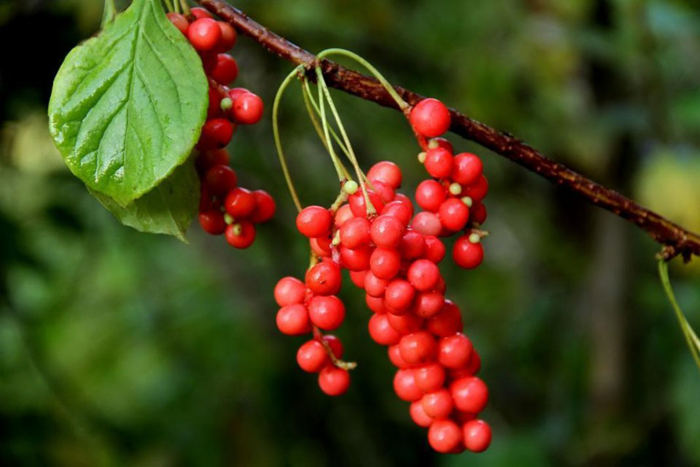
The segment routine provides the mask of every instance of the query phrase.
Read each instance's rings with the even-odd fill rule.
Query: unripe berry
[[[412,110],[410,116],[410,123],[417,132],[423,136],[430,138],[440,136],[448,130],[450,125],[450,114],[448,109],[438,99],[428,98],[418,103]]]

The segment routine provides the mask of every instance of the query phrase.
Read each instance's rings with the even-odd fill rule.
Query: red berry
[[[464,334],[458,333],[454,335],[442,338],[439,342],[438,360],[440,364],[447,368],[454,369],[465,368],[469,362],[473,348],[471,341]]]
[[[479,157],[470,153],[462,153],[455,156],[451,177],[453,181],[463,185],[471,185],[477,183],[483,172],[483,163]]]
[[[295,304],[282,307],[278,312],[276,318],[276,323],[278,328],[283,334],[290,335],[302,335],[311,331],[311,327],[307,308],[300,304]]]
[[[433,419],[425,413],[423,406],[422,401],[415,401],[410,404],[409,412],[412,420],[419,426],[427,428],[433,423]]]
[[[417,132],[423,136],[430,138],[436,137],[441,135],[449,129],[451,116],[447,107],[438,100],[433,98],[428,98],[418,103],[412,110],[410,116],[410,123]]]
[[[402,359],[412,365],[426,362],[430,360],[435,356],[437,349],[437,344],[434,337],[429,333],[425,331],[419,331],[402,337],[399,344]]]
[[[401,193],[397,193],[394,200],[402,203],[406,205],[409,209],[411,213],[411,217],[413,216],[414,212],[414,206],[412,201],[405,195]]]
[[[334,221],[334,225],[338,228],[342,227],[348,220],[354,217],[351,208],[348,204],[341,206],[338,210],[335,215]]]
[[[484,410],[488,402],[488,389],[485,383],[479,377],[466,377],[453,382],[450,387],[455,406],[460,411],[476,414]]]
[[[444,294],[437,291],[430,292],[423,292],[419,293],[415,301],[413,310],[416,315],[427,319],[435,316],[443,310],[445,301]]]
[[[387,287],[384,296],[385,304],[398,314],[403,311],[404,312],[408,310],[412,304],[415,296],[415,289],[408,281],[401,279],[394,279]]]
[[[438,148],[439,147],[446,149],[451,153],[454,153],[454,149],[453,146],[450,141],[444,138],[440,137],[436,137],[436,138],[431,139],[430,143],[436,144]],[[433,144],[431,144],[432,148]]]
[[[397,189],[401,186],[402,180],[402,174],[400,168],[395,163],[388,161],[381,161],[372,166],[367,174],[367,178],[371,181],[380,181],[386,183],[390,188]]]
[[[234,120],[239,123],[246,125],[250,125],[258,123],[261,119],[263,114],[264,106],[262,99],[254,93],[248,92],[239,94],[233,102],[233,106],[231,110]]]
[[[223,98],[221,92],[217,89],[210,86],[208,93],[209,99],[209,103],[207,113],[207,120],[217,118],[223,116],[223,112],[221,108],[221,102]]]
[[[197,170],[201,173],[205,173],[210,168],[217,165],[221,165],[228,166],[230,161],[230,155],[226,149],[217,149],[219,150],[206,151],[199,154],[196,160],[196,164]]]
[[[370,258],[370,267],[373,274],[378,278],[388,280],[393,278],[399,271],[401,264],[401,256],[398,251],[384,248],[376,248]]]
[[[213,209],[212,211],[200,212],[198,217],[201,226],[204,231],[212,235],[220,235],[224,233],[226,229],[226,225],[223,214],[219,211]]]
[[[383,299],[379,297],[374,297],[366,293],[365,297],[365,301],[367,305],[370,310],[377,314],[386,314],[388,310],[384,303]]]
[[[303,209],[298,215],[296,221],[296,226],[300,233],[309,238],[315,238],[327,234],[331,227],[332,217],[328,210],[319,206],[310,206]]]
[[[408,281],[419,291],[428,291],[433,289],[437,284],[440,277],[440,272],[436,264],[424,259],[420,259],[413,262],[409,268],[407,274]]]
[[[253,213],[256,207],[256,200],[254,195],[247,189],[238,187],[230,191],[226,197],[224,205],[227,213],[231,215],[234,219],[238,220],[246,218]]]
[[[204,184],[213,195],[221,198],[225,197],[228,192],[237,187],[237,176],[235,171],[228,166],[224,165],[218,165],[209,169],[206,173],[204,179]]]
[[[226,52],[233,48],[237,41],[237,35],[236,31],[233,26],[228,23],[221,21],[217,21],[218,24],[221,30],[221,38],[216,49],[222,52]]]
[[[426,245],[423,234],[415,231],[407,231],[404,235],[401,242],[400,249],[401,254],[404,259],[417,259],[424,255],[426,247]]]
[[[468,234],[458,239],[453,246],[453,259],[456,265],[465,269],[473,269],[479,266],[483,260],[484,254],[483,246],[480,242],[476,243],[470,243]]]
[[[364,281],[367,271],[350,271],[349,273],[351,280],[356,287],[360,288],[364,288]],[[341,261],[342,263],[342,259],[341,257]]]
[[[425,413],[429,416],[435,419],[443,419],[449,416],[453,409],[453,400],[450,391],[446,389],[440,389],[438,391],[426,394],[422,399],[422,403]]]
[[[378,298],[384,296],[386,290],[388,285],[389,285],[389,281],[387,280],[377,278],[370,270],[365,274],[364,283],[364,288],[367,294],[373,297]]]
[[[253,193],[255,200],[256,207],[251,216],[251,221],[255,223],[263,223],[269,221],[274,215],[276,211],[276,203],[270,194],[263,190],[255,190]]]
[[[440,263],[444,258],[446,252],[446,248],[444,244],[441,240],[434,236],[424,236],[425,247],[425,251],[422,257],[436,264]]]
[[[487,195],[488,191],[488,182],[487,178],[483,175],[481,175],[475,184],[466,186],[463,190],[461,196],[468,196],[474,201],[480,201]]]
[[[344,349],[341,340],[337,337],[333,335],[324,335],[323,339],[330,347],[335,357],[339,359],[343,357]]]
[[[439,363],[429,363],[420,367],[419,367],[414,370],[414,375],[416,386],[424,393],[429,393],[437,391],[444,386],[446,375],[444,368]]]
[[[402,370],[401,369],[396,372],[393,383],[395,392],[399,398],[405,401],[410,402],[416,401],[421,399],[423,395],[422,393],[415,384],[413,372],[411,369]]]
[[[369,244],[370,240],[370,223],[366,218],[360,217],[352,217],[345,221],[340,228],[340,240],[342,245],[348,248],[354,249],[360,246]]]
[[[188,32],[189,26],[189,22],[184,15],[175,12],[171,12],[166,15],[170,21],[180,32],[186,36]]]
[[[350,382],[349,371],[330,365],[324,368],[319,374],[318,383],[322,391],[329,396],[339,396],[347,392]]]
[[[442,225],[438,216],[431,212],[424,211],[417,214],[413,219],[411,223],[411,228],[424,235],[429,235],[436,236],[440,234],[442,229]]]
[[[426,158],[424,164],[427,172],[434,178],[447,178],[452,174],[453,168],[453,154],[446,149],[439,147],[427,150]]]
[[[487,211],[485,207],[482,202],[474,201],[470,210],[470,216],[473,223],[482,224],[484,223],[487,217]]]
[[[469,216],[469,209],[460,199],[454,198],[450,198],[443,202],[439,210],[439,216],[442,226],[447,230],[451,232],[456,232],[461,230],[466,226]]]
[[[337,329],[343,322],[345,318],[345,307],[340,299],[332,295],[330,296],[316,296],[309,302],[308,309],[309,316],[313,324],[324,330],[331,331]]]
[[[300,347],[297,353],[297,361],[299,365],[305,372],[316,373],[322,370],[330,361],[325,348],[318,340],[310,340]]]
[[[467,449],[472,452],[479,453],[485,451],[490,445],[492,438],[492,434],[490,426],[485,422],[481,420],[472,420],[466,422],[463,426],[464,443]]]
[[[362,190],[358,190],[357,192],[349,197],[348,202],[351,208],[353,214],[357,217],[366,217],[367,213],[366,202]],[[372,204],[372,205],[377,212],[381,212],[385,204],[382,200],[380,195],[371,190],[368,190],[368,195]]]
[[[461,313],[458,307],[449,301],[446,301],[443,310],[438,314],[427,321],[427,330],[428,330],[435,335],[445,337],[451,336],[457,332],[461,332],[463,327]]]
[[[340,252],[341,262],[344,267],[351,271],[360,271],[368,269],[370,265],[370,260],[372,253],[372,249],[368,246],[364,246],[352,249],[341,246],[339,249]]]
[[[190,9],[190,13],[197,19],[201,19],[206,18],[212,19],[213,15],[207,10],[201,7],[195,7]]]
[[[369,321],[368,327],[371,338],[377,343],[385,346],[398,344],[401,338],[401,334],[391,327],[386,314],[374,314]]]
[[[400,245],[404,232],[404,225],[398,220],[391,216],[382,215],[376,218],[372,224],[370,230],[371,239],[377,247],[392,249],[396,248]]]
[[[481,358],[479,354],[476,350],[472,350],[472,355],[466,368],[465,369],[472,375],[476,375],[480,371],[481,367]]]
[[[225,233],[227,242],[236,249],[245,249],[251,246],[255,240],[256,234],[255,226],[250,222],[245,220],[228,226]]]
[[[437,212],[446,197],[445,188],[438,182],[434,180],[425,180],[419,184],[416,190],[416,201],[418,205],[426,211]]]
[[[372,181],[372,190],[378,195],[384,205],[385,204],[393,201],[396,195],[394,189],[387,184],[381,181]],[[376,209],[378,213],[383,209],[383,205],[382,208]]]
[[[198,19],[191,24],[188,31],[188,38],[194,48],[201,52],[212,50],[217,46],[221,38],[221,29],[214,19],[205,17],[206,18]]]
[[[274,291],[274,296],[275,300],[280,307],[283,307],[289,305],[302,303],[304,300],[306,292],[306,288],[303,282],[296,278],[292,277],[285,277],[280,279],[276,285]]]
[[[430,427],[428,434],[428,440],[432,448],[441,453],[449,453],[459,448],[460,444],[463,444],[463,433],[459,426],[452,420],[447,419],[445,420],[436,420]]]
[[[390,345],[387,352],[388,353],[389,359],[394,366],[400,369],[404,369],[409,368],[410,364],[409,366],[401,357],[398,345]]]
[[[215,64],[209,75],[213,79],[218,83],[226,86],[235,81],[238,76],[239,70],[236,60],[231,56],[225,53],[221,53],[217,55]]]
[[[411,209],[404,203],[400,201],[393,201],[385,205],[384,209],[381,211],[381,215],[386,216],[390,216],[396,218],[404,227],[408,225],[410,221],[412,216]]]
[[[391,313],[387,313],[387,318],[390,326],[403,335],[409,334],[418,331],[422,327],[424,320],[416,315],[409,313],[398,315]]]
[[[321,295],[335,295],[340,291],[342,278],[340,269],[336,263],[332,262],[320,262],[306,272],[306,285],[314,294]]]
[[[228,145],[233,136],[234,128],[229,120],[222,118],[214,118],[206,122],[203,127],[198,144],[198,148],[204,150],[219,149]]]

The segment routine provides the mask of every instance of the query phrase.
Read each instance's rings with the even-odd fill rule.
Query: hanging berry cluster
[[[201,57],[205,73],[209,79],[209,105],[206,122],[203,127],[197,147],[198,153],[196,164],[201,184],[201,194],[199,210],[199,221],[203,230],[212,235],[225,235],[226,241],[235,248],[244,249],[252,245],[256,235],[255,225],[270,220],[275,213],[276,205],[272,197],[263,190],[251,191],[238,185],[238,175],[230,166],[230,154],[226,149],[239,125],[252,125],[259,122],[263,114],[263,102],[260,97],[244,88],[229,89],[229,85],[235,81],[239,72],[236,60],[227,53],[237,42],[237,33],[229,23],[214,20],[211,14],[203,8],[193,8],[189,16],[172,12],[167,15],[171,22],[184,34]]]
[[[349,372],[356,364],[342,361],[343,349],[339,339],[322,331],[335,331],[342,325],[347,310],[337,295],[341,288],[341,269],[348,269],[352,283],[365,291],[367,307],[373,312],[368,325],[370,337],[380,345],[387,346],[389,359],[398,369],[394,378],[394,389],[399,398],[410,403],[410,415],[415,423],[428,429],[428,441],[434,449],[442,453],[481,452],[491,444],[490,425],[477,418],[488,402],[488,388],[476,375],[481,367],[480,357],[463,331],[461,310],[445,296],[447,286],[438,265],[446,255],[446,247],[441,239],[463,232],[452,248],[452,258],[457,265],[469,269],[477,267],[484,257],[480,241],[484,233],[477,229],[486,216],[482,201],[486,194],[487,184],[481,161],[477,156],[465,153],[454,156],[450,143],[440,137],[450,126],[450,114],[446,107],[436,99],[426,99],[410,112],[410,122],[424,151],[419,158],[432,178],[421,183],[415,193],[417,205],[425,210],[414,214],[414,204],[406,195],[397,192],[402,183],[402,172],[394,162],[382,161],[373,166],[366,175],[360,173],[361,184],[345,180],[338,199],[330,209],[319,206],[309,206],[301,210],[296,220],[296,228],[311,242],[312,262],[303,282],[295,277],[285,277],[278,282],[274,294],[279,309],[276,319],[278,329],[288,336],[312,335],[299,349],[296,361],[304,371],[318,374],[318,384],[324,393],[333,396],[345,394],[350,384]]]

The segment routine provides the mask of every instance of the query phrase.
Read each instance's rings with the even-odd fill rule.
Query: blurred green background
[[[0,465],[131,466],[230,465],[258,466],[521,465],[700,465],[700,379],[657,278],[654,255],[659,248],[640,231],[489,152],[452,137],[458,149],[483,154],[490,182],[487,259],[478,271],[465,272],[446,265],[450,294],[464,309],[466,330],[483,356],[483,378],[490,384],[491,400],[484,417],[492,423],[496,439],[485,455],[440,456],[429,450],[424,430],[411,424],[406,405],[393,396],[391,365],[365,332],[369,312],[360,293],[348,286],[342,295],[349,305],[348,321],[340,332],[349,358],[358,362],[349,394],[333,400],[321,394],[314,377],[297,369],[294,353],[303,340],[281,336],[275,329],[272,287],[281,275],[302,275],[308,254],[304,240],[293,230],[294,213],[275,156],[269,120],[238,132],[232,145],[233,163],[245,186],[266,188],[280,201],[277,220],[260,229],[258,242],[248,251],[236,251],[192,226],[189,246],[170,238],[141,234],[118,224],[65,168],[48,135],[46,110],[53,77],[69,49],[98,30],[102,6],[97,0],[0,0],[0,391]],[[328,47],[350,48],[372,61],[394,82],[438,98],[495,127],[518,135],[551,157],[629,195],[695,231],[700,230],[700,2],[693,0],[353,0],[240,1],[235,4],[268,27],[315,52]],[[415,158],[417,147],[404,120],[395,112],[339,94],[336,99],[365,166],[386,157],[402,164],[408,192],[425,176]],[[296,88],[282,104],[283,139],[305,204],[329,204],[334,198],[332,167],[313,133]],[[277,86],[290,67],[243,37],[234,52],[242,70],[239,81],[271,103]],[[677,295],[696,328],[700,327],[700,261],[686,268],[676,260],[672,272]]]

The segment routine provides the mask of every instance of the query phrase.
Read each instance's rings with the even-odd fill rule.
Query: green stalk
[[[105,0],[102,23],[102,27],[106,26],[109,22],[113,21],[116,16],[117,12],[114,0]]]
[[[664,290],[674,310],[687,343],[692,355],[699,370],[700,370],[700,340],[689,323],[677,302],[670,283],[668,272],[668,265],[666,261],[660,259],[659,264],[659,273]]]
[[[180,0],[180,4],[182,8],[183,14],[187,16],[190,15],[190,10],[187,0]],[[173,0],[176,1],[178,0]]]
[[[279,125],[278,118],[280,101],[287,87],[303,68],[301,65],[292,71],[285,79],[278,90],[274,100],[272,113],[273,127],[273,136],[279,159],[290,194],[298,211],[302,211],[302,206],[293,183],[288,167],[283,151],[279,131]]]

